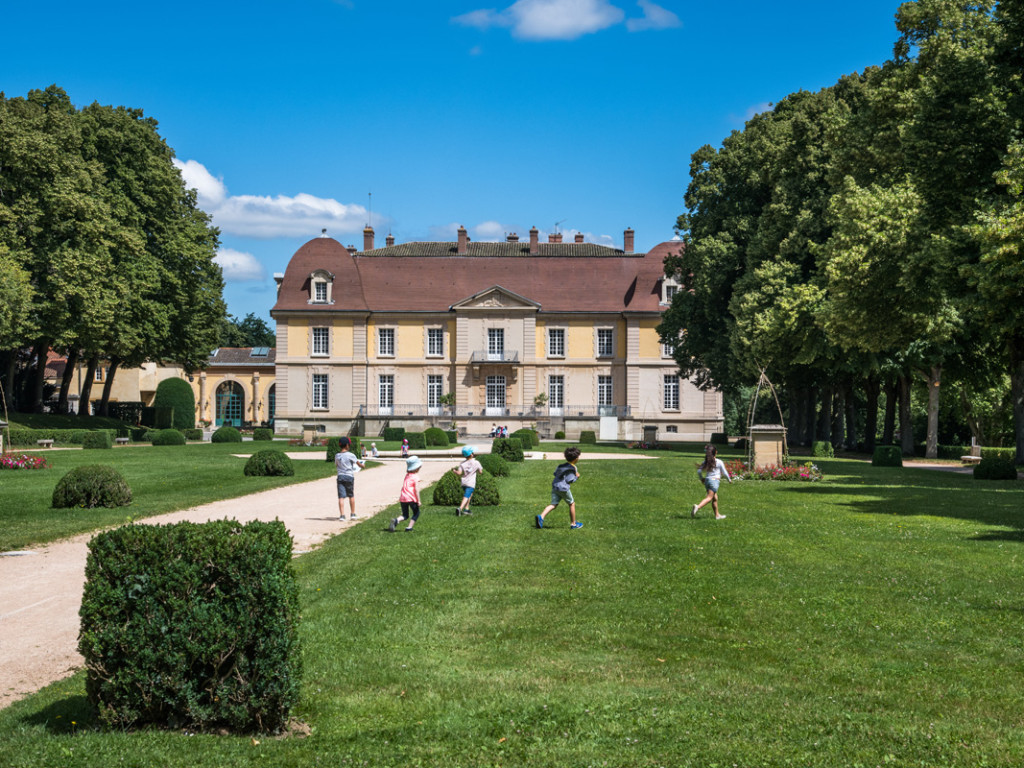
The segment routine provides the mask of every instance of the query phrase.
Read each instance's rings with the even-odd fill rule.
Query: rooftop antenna
[[[556,234],[559,233],[559,225],[568,219],[563,219],[554,223],[554,231]]]

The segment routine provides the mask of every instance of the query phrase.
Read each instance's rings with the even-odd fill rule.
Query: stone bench
[[[127,437],[117,437],[114,442],[118,445],[128,445],[130,439]]]
[[[38,445],[42,447],[48,449],[53,447],[54,441],[53,439],[40,439],[36,441]]]
[[[960,457],[960,461],[964,464],[976,464],[981,462],[981,456],[969,455],[965,455]]]

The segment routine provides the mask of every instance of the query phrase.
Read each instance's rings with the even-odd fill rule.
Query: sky
[[[663,0],[294,0],[290,2],[54,2],[7,4],[0,64],[0,89],[10,98],[56,83],[79,108],[93,102],[139,108],[155,119],[186,181],[220,230],[227,311],[240,318],[251,312],[269,322],[277,291],[273,278],[302,244],[326,229],[329,236],[362,249],[362,228],[371,223],[379,246],[389,232],[400,242],[455,239],[460,224],[474,241],[504,240],[506,233],[555,232],[621,248],[625,228],[634,228],[638,252],[673,238],[676,219],[683,211],[691,154],[706,143],[716,147],[749,118],[799,89],[816,91],[892,56],[897,0],[863,0],[855,3]]]

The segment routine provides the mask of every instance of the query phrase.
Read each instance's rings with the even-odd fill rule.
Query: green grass
[[[194,444],[164,447],[126,447],[109,450],[76,450],[33,452],[46,458],[53,467],[43,470],[0,470],[0,551],[22,548],[124,522],[128,517],[139,518],[188,508],[200,504],[328,476],[334,473],[334,465],[327,462],[294,461],[294,477],[244,477],[243,472],[245,461],[230,454],[250,454],[269,444],[248,442],[228,444]],[[53,489],[64,474],[75,467],[91,464],[113,465],[124,477],[133,491],[133,503],[127,507],[66,510],[50,508]],[[291,450],[284,444],[274,444],[276,449]]]
[[[241,766],[245,765],[502,766],[1018,766],[1024,763],[1024,641],[1021,634],[1024,486],[920,469],[879,469],[857,461],[821,460],[828,479],[820,484],[741,482],[722,488],[723,521],[689,518],[689,506],[703,494],[691,468],[697,455],[677,455],[657,461],[582,461],[583,476],[575,491],[583,530],[570,532],[565,510],[552,512],[545,531],[532,528],[532,516],[546,503],[553,460],[516,465],[513,477],[501,482],[503,505],[462,519],[427,506],[413,535],[384,533],[384,513],[296,561],[303,607],[304,695],[295,715],[314,729],[308,739],[190,736],[171,732],[97,733],[78,675],[0,713],[0,737],[6,762],[13,767],[76,765]]]

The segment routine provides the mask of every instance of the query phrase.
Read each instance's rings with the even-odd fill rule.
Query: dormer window
[[[311,273],[309,280],[310,292],[308,303],[313,304],[333,304],[332,289],[333,287],[334,275],[326,270],[317,270]]]
[[[671,304],[674,297],[678,291],[680,286],[673,278],[665,277],[662,282],[662,304]]]

